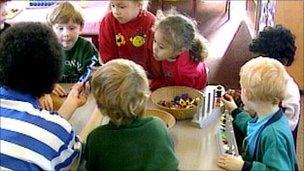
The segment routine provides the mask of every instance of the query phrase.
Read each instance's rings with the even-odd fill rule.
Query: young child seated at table
[[[178,161],[175,154],[172,140],[164,123],[159,118],[151,117],[143,117],[146,108],[146,104],[150,94],[148,80],[145,72],[141,66],[129,60],[123,59],[114,59],[101,66],[94,74],[91,82],[92,92],[100,112],[110,118],[110,122],[106,125],[100,126],[93,130],[88,136],[85,151],[86,168],[89,170],[178,170]]]
[[[287,67],[293,63],[296,49],[295,41],[295,37],[290,30],[286,28],[281,25],[277,25],[274,27],[266,27],[258,34],[256,38],[253,39],[249,46],[249,50],[254,53],[258,55],[269,57],[277,60]],[[297,127],[299,122],[300,110],[300,93],[299,88],[297,84],[289,74],[288,80],[287,89],[287,94],[280,104],[283,108],[286,115],[288,119],[290,127],[293,132],[293,135],[296,141]]]
[[[98,53],[96,49],[93,44],[85,39],[79,35],[84,27],[84,21],[83,17],[79,8],[69,2],[60,2],[50,10],[47,16],[47,20],[48,24],[52,27],[57,36],[58,40],[62,47],[64,62],[64,68],[63,77],[60,82],[67,83],[73,83],[77,82],[80,77],[86,72],[88,66],[91,62],[93,55],[98,59]],[[52,100],[49,95],[45,95],[44,98],[39,99],[43,107],[51,111],[53,108]],[[53,93],[54,93],[60,96],[64,96],[67,94],[63,88],[58,84],[56,84]],[[98,61],[96,65],[99,65]]]
[[[155,15],[148,11],[147,10],[149,0],[123,0],[125,1],[110,0],[110,7],[111,11],[105,15],[101,22],[100,26],[99,37],[99,46],[100,56],[103,62],[105,63],[113,59],[122,58],[131,60],[140,65],[146,70],[149,79],[161,76],[162,74],[160,63],[153,58],[152,43],[153,45],[153,32],[150,28],[154,25],[155,19]]]
[[[0,0],[0,35],[1,35],[3,31],[7,29],[9,26],[10,28],[10,24],[9,24],[5,22],[6,18],[5,19],[6,11],[6,1],[8,0]]]
[[[288,124],[288,120],[283,111],[278,105],[279,102],[285,98],[288,79],[288,75],[283,65],[277,60],[265,57],[258,57],[251,60],[242,66],[240,73],[241,95],[242,101],[249,110],[254,110],[257,114],[254,119],[248,113],[239,109],[230,95],[225,95],[226,99],[221,98],[225,105],[225,108],[229,110],[234,118],[233,125],[243,133],[246,135],[243,143],[245,151],[242,156],[243,158],[230,155],[221,155],[216,163],[222,168],[230,170],[297,170],[297,159],[292,134]]]
[[[153,28],[155,32],[154,37],[153,49],[155,60],[161,61],[162,69],[164,73],[163,78],[159,78],[151,80],[151,85],[152,89],[165,86],[186,86],[201,90],[206,86],[207,77],[207,73],[205,65],[202,61],[207,57],[207,51],[204,37],[197,30],[196,22],[172,9],[168,14],[164,15],[162,11],[158,11],[157,15],[157,19]]]

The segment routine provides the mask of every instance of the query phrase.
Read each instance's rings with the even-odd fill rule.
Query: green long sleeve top
[[[64,70],[63,77],[61,81],[62,82],[77,82],[80,77],[86,72],[87,68],[87,67],[91,62],[91,60],[94,55],[98,58],[98,52],[93,44],[82,37],[79,37],[75,44],[71,49],[67,50],[63,50],[64,66]]]
[[[250,163],[250,170],[296,170],[297,162],[294,144],[292,134],[288,124],[288,121],[284,113],[281,118],[269,125],[261,132],[259,141],[257,143],[256,158],[252,159],[254,157],[249,155],[246,145],[249,144],[244,144],[245,153],[246,154],[242,155],[244,160]],[[236,128],[242,131],[244,135],[248,134],[247,129],[248,122],[252,119],[249,114],[238,109],[237,109],[232,112],[232,115],[236,115],[233,123]]]
[[[87,170],[154,170],[178,170],[178,161],[175,154],[172,140],[171,140],[167,129],[159,118],[149,117],[147,118],[138,118],[128,125],[118,127],[111,122],[108,124],[97,128],[90,133],[87,140],[84,157],[86,161],[86,166]]]

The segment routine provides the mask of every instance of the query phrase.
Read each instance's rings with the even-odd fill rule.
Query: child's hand
[[[241,156],[238,157],[230,155],[220,155],[217,162],[218,166],[219,166],[225,169],[230,170],[241,170],[244,164],[244,162]]]
[[[225,105],[225,109],[226,109],[230,112],[237,108],[238,108],[238,107],[235,102],[232,96],[228,94],[225,94],[221,100],[224,104]]]
[[[50,95],[51,94],[45,94],[45,95],[39,98],[39,102],[42,108],[46,110],[51,111],[53,110],[53,101]]]
[[[239,90],[230,89],[226,91],[226,94],[228,94],[232,96],[234,100],[238,107],[243,107],[244,105],[241,99],[241,91]]]
[[[71,106],[76,107],[76,108],[81,106],[85,104],[87,100],[89,93],[89,85],[85,83],[76,83],[71,89],[66,100]]]
[[[67,93],[64,88],[62,88],[59,84],[55,84],[54,87],[53,91],[51,92],[53,93],[60,97],[66,97],[67,95]]]
[[[58,111],[58,112],[61,116],[67,120],[69,120],[76,109],[81,106],[85,104],[87,100],[89,93],[89,84],[83,83],[76,83],[71,89],[66,100],[65,100],[63,104]]]

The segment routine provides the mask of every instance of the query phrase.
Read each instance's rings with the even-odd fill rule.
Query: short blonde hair
[[[288,76],[287,72],[282,64],[277,60],[266,57],[258,57],[252,59],[245,64],[241,67],[240,76],[240,83],[242,88],[249,90],[250,94],[245,97],[252,101],[261,101],[270,102],[276,104],[283,100],[285,97],[286,88],[287,84]]]
[[[82,28],[84,25],[84,17],[83,19],[81,8],[69,2],[65,1],[66,2],[60,2],[49,11],[47,15],[47,23],[51,26],[55,25],[56,24],[65,24],[69,22],[70,20],[74,23],[79,24]]]
[[[109,116],[112,122],[117,126],[121,125],[125,125],[129,123],[136,118],[143,115],[145,110],[147,100],[150,94],[148,80],[145,72],[143,68],[139,65],[129,60],[123,59],[116,59],[108,62],[99,68],[93,75],[92,82],[91,82],[93,94],[97,103],[97,105],[101,112]]]

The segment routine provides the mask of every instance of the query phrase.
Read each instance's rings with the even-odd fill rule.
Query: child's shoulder
[[[263,131],[261,135],[262,137],[260,138],[265,139],[263,138],[272,139],[269,141],[275,141],[280,139],[283,138],[283,139],[287,137],[288,138],[292,138],[291,130],[290,129],[288,123],[288,121],[285,115],[283,115],[279,120],[267,126]]]
[[[151,19],[155,19],[156,17],[152,12],[148,11],[145,11],[143,12],[146,17]]]

